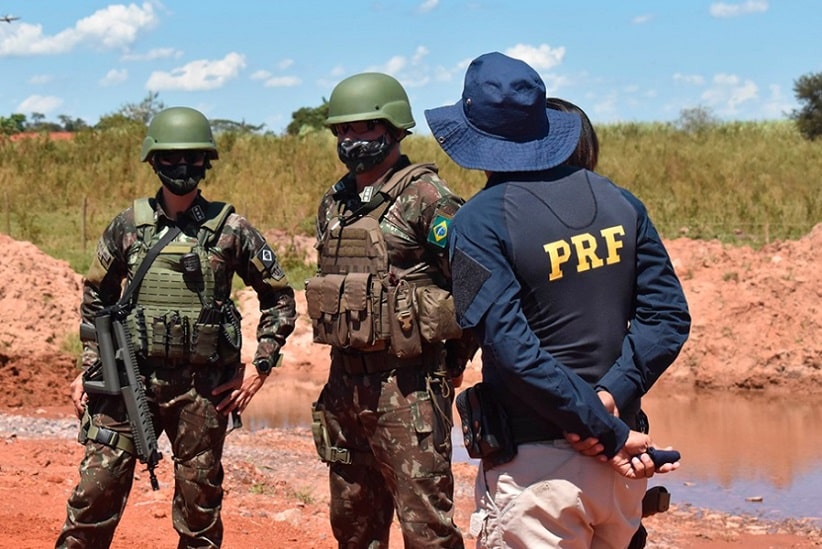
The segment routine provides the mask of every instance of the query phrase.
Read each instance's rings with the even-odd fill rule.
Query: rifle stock
[[[133,442],[138,459],[147,465],[152,489],[158,490],[159,486],[154,470],[162,456],[159,450],[144,386],[140,379],[140,373],[132,343],[125,325],[108,312],[95,317],[94,329],[86,323],[81,324],[81,338],[88,336],[93,329],[98,346],[98,355],[101,361],[103,377],[102,381],[84,380],[84,389],[91,394],[121,395],[125,405],[133,437]]]

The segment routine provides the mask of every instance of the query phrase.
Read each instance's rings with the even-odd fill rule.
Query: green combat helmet
[[[383,119],[396,128],[406,130],[415,126],[407,94],[399,82],[389,75],[371,72],[354,75],[343,80],[333,89],[329,102],[329,112],[325,124],[329,126],[343,123],[370,120]]]
[[[197,110],[186,107],[170,107],[156,114],[152,119],[149,125],[147,135],[143,142],[141,154],[141,161],[145,162],[153,152],[168,150],[201,150],[208,151],[210,159],[218,159],[218,152],[209,122],[205,116]]]

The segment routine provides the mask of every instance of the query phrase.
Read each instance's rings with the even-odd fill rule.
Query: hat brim
[[[425,110],[424,114],[434,137],[445,152],[461,167],[496,172],[509,172],[545,170],[561,164],[569,158],[576,148],[580,137],[581,119],[577,114],[558,111],[546,108],[550,131],[544,137],[527,141],[514,141],[482,131],[474,126],[465,118],[462,101],[452,105]]]

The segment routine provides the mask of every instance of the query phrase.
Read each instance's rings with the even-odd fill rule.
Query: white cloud
[[[172,48],[156,48],[149,50],[148,52],[141,54],[131,53],[125,54],[120,58],[124,61],[150,61],[169,58],[179,58],[183,55],[183,51]]]
[[[734,4],[720,2],[712,4],[709,9],[709,13],[714,17],[724,18],[741,16],[753,13],[761,13],[767,11],[769,6],[767,0],[746,0],[745,2]]]
[[[63,104],[63,100],[54,96],[48,96],[32,95],[21,102],[16,109],[17,112],[26,113],[32,113],[36,112],[44,114],[47,114],[57,109]]]
[[[125,69],[110,69],[107,73],[99,82],[101,86],[112,86],[123,82],[127,80],[128,76],[128,71]]]
[[[439,0],[424,0],[420,5],[418,9],[421,13],[426,13],[436,8],[439,4]]]
[[[134,4],[124,5],[112,5],[95,12],[90,16],[79,20],[73,28],[66,29],[51,36],[44,35],[42,26],[24,23],[17,26],[14,32],[3,35],[0,41],[0,56],[49,55],[67,53],[80,44],[87,44],[93,47],[104,49],[126,48],[133,43],[141,32],[154,26],[157,21],[152,4],[147,2],[139,6]]]
[[[293,66],[294,64],[294,60],[292,59],[283,59],[277,64],[277,68],[281,70],[285,70]]]
[[[253,80],[265,80],[271,77],[272,75],[269,71],[265,70],[258,70],[251,74],[250,79]]]
[[[724,114],[735,114],[738,106],[745,102],[753,100],[758,97],[758,88],[754,82],[750,80],[743,81],[736,75],[725,74],[721,73],[714,76],[712,83],[712,87],[701,95],[702,100]]]
[[[153,91],[173,90],[198,91],[216,89],[221,87],[227,82],[237,77],[241,69],[245,68],[246,64],[244,56],[235,52],[231,52],[222,59],[214,61],[206,60],[197,60],[175,69],[170,72],[160,71],[153,72],[146,83],[146,89]]]
[[[509,56],[524,61],[537,71],[541,70],[550,69],[561,64],[565,54],[565,47],[552,48],[546,44],[542,44],[536,47],[523,44],[518,44],[508,49],[504,53]]]
[[[34,85],[41,85],[49,83],[54,79],[51,75],[35,75],[28,80],[28,83]]]
[[[303,82],[300,78],[292,76],[282,76],[278,77],[272,77],[265,81],[264,86],[267,87],[281,88],[284,87],[294,87],[299,85]]]
[[[653,15],[647,14],[643,14],[645,15],[641,15],[634,17],[631,21],[632,23],[637,25],[644,24],[649,22],[653,19]]]
[[[703,76],[694,74],[690,75],[679,73],[674,73],[673,79],[676,83],[680,83],[690,85],[695,85],[700,86],[704,84],[705,80]]]

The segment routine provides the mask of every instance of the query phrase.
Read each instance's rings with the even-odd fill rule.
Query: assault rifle
[[[133,443],[139,462],[147,464],[152,490],[158,490],[159,486],[154,470],[162,456],[158,449],[158,445],[146,396],[132,342],[127,329],[122,320],[124,311],[118,306],[105,310],[94,319],[94,325],[83,322],[80,329],[81,341],[96,341],[102,373],[102,381],[85,380],[83,385],[86,392],[90,394],[120,395],[124,401],[133,437]]]

